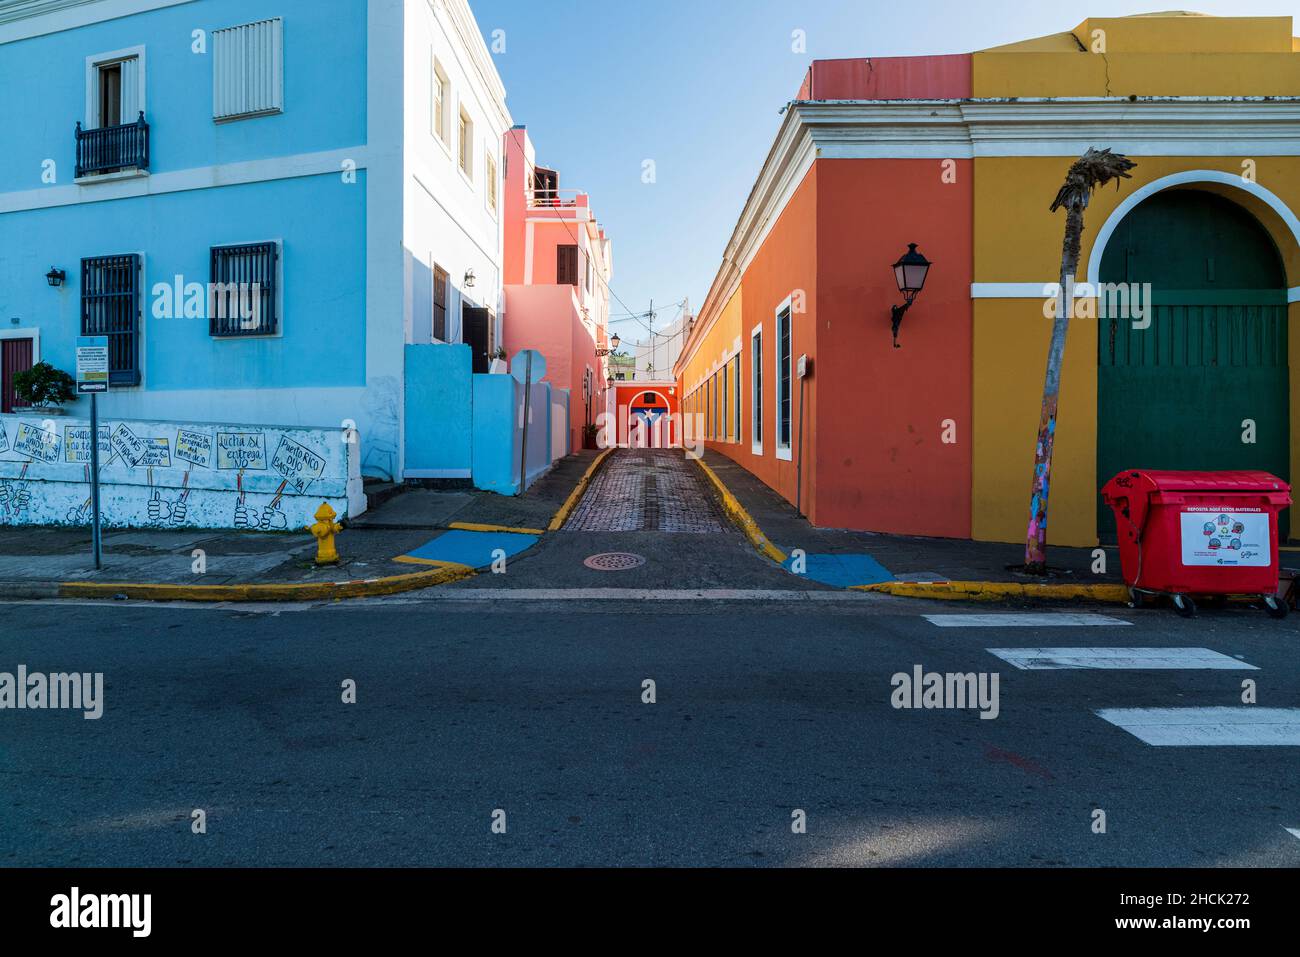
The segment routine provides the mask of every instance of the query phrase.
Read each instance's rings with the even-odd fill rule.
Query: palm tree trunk
[[[1029,574],[1042,575],[1046,573],[1046,540],[1052,463],[1056,430],[1062,367],[1071,311],[1073,307],[1071,289],[1079,262],[1083,227],[1083,207],[1076,205],[1068,207],[1060,273],[1060,287],[1048,356],[1046,376],[1036,446],[1029,522],[1027,530],[1024,571]]]

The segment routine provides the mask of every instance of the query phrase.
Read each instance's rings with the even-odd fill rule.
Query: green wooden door
[[[1098,488],[1120,471],[1133,468],[1196,470],[1263,469],[1289,480],[1289,375],[1287,353],[1287,296],[1282,262],[1270,236],[1248,211],[1217,195],[1191,190],[1171,190],[1142,202],[1120,223],[1103,256],[1100,280],[1104,284],[1151,284],[1150,326],[1132,316],[1110,315],[1099,302]],[[1114,515],[1098,498],[1098,530],[1103,541],[1115,540]],[[1254,423],[1253,443],[1242,439],[1248,428],[1247,419]]]

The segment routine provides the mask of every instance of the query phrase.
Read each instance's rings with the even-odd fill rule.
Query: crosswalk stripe
[[[1021,670],[1056,670],[1079,669],[1104,670],[1258,670],[1254,665],[1205,648],[1097,647],[1034,648],[990,648],[985,650]]]
[[[1300,828],[1296,828],[1286,827],[1285,830],[1287,830],[1290,834],[1300,840]]]
[[[1218,707],[1188,708],[1104,709],[1096,711],[1098,716],[1152,746],[1300,746],[1300,708]]]
[[[1048,613],[992,614],[940,614],[923,616],[934,625],[940,627],[971,628],[996,627],[1002,628],[1013,627],[1122,626],[1129,626],[1130,622],[1100,614],[1078,613]]]

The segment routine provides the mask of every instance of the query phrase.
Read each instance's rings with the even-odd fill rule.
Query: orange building
[[[967,55],[815,61],[784,119],[674,370],[687,414],[702,417],[707,445],[747,468],[821,526],[1006,542],[1024,541],[1053,301],[1057,294],[1064,216],[1048,209],[1069,165],[1090,147],[1111,148],[1137,162],[1132,179],[1096,194],[1088,210],[1063,373],[1052,483],[1052,543],[1090,546],[1114,533],[1097,491],[1119,468],[1264,469],[1287,479],[1300,468],[1300,51],[1290,17],[1213,17],[1172,13],[1086,20],[1071,30]],[[891,310],[905,301],[891,268],[911,243],[933,264],[892,348]],[[1127,290],[1146,290],[1149,321],[1131,323],[1108,308]]]

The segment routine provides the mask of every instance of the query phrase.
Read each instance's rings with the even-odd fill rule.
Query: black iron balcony
[[[141,111],[136,122],[95,129],[83,129],[79,120],[76,127],[76,178],[133,169],[147,170],[149,166],[149,126]]]

